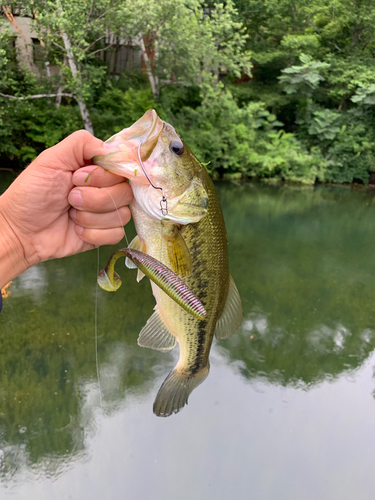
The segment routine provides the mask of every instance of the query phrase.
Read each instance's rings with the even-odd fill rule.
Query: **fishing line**
[[[100,405],[103,414],[104,413],[102,399],[101,381],[100,376],[98,357],[98,327],[97,323],[98,309],[98,292],[99,286],[97,282],[96,282],[95,305],[95,348],[96,366],[97,378],[99,391]],[[100,261],[99,256],[99,246],[97,249],[97,271],[96,275],[100,274],[99,273],[99,265]]]
[[[98,294],[99,286],[97,280],[96,282],[95,305],[95,317],[94,321],[95,339],[95,351],[96,367],[97,379],[99,391],[100,407],[104,414],[102,395],[101,383],[99,366],[98,351]],[[123,229],[126,242],[129,248],[129,243],[127,237],[118,208],[114,199],[109,191],[105,188],[100,188],[106,191],[112,200],[118,215],[120,223],[120,225]],[[97,269],[96,276],[98,276],[100,268],[100,250],[98,246],[97,251]]]
[[[140,165],[147,179],[152,187],[157,190],[161,190],[162,194],[162,198],[160,202],[160,206],[162,214],[163,215],[168,215],[168,205],[166,196],[162,187],[154,185],[147,173],[144,167],[143,162],[141,158],[141,145],[143,144],[142,140],[139,144],[138,149],[138,157]],[[146,138],[147,139],[148,135]]]
[[[100,188],[107,192],[110,197],[112,200],[118,215],[120,223],[120,225],[123,229],[125,239],[128,247],[129,247],[129,244],[125,230],[118,208],[114,199],[109,191],[105,188]]]

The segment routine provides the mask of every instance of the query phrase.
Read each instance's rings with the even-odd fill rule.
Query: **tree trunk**
[[[81,80],[77,66],[74,56],[69,38],[67,34],[61,29],[61,33],[66,51],[69,66],[71,70],[73,76],[81,85]],[[94,135],[94,130],[89,111],[85,103],[82,99],[80,95],[77,95],[77,101],[79,106],[85,129]],[[61,9],[60,2],[58,0],[58,4],[60,11]]]
[[[151,64],[146,50],[142,34],[140,37],[140,46],[142,54],[143,59],[145,64],[147,74],[151,87],[154,98],[157,99],[159,96],[159,90],[157,86],[157,80],[154,76],[152,72]]]

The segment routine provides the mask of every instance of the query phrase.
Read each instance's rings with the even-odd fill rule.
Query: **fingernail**
[[[83,203],[82,196],[80,190],[76,189],[70,193],[69,200],[70,204],[76,207],[81,207]]]
[[[76,172],[73,180],[75,185],[89,185],[91,181],[91,176],[92,172]]]
[[[77,210],[75,208],[71,208],[69,214],[70,212],[70,218],[74,220],[75,220],[77,215]]]
[[[83,227],[82,227],[78,225],[76,225],[75,228],[76,233],[79,235],[81,235],[83,231]]]

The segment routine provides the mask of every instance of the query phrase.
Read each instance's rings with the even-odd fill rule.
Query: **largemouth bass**
[[[242,318],[241,300],[235,284],[229,273],[226,230],[220,205],[213,184],[204,167],[183,141],[172,126],[160,119],[154,110],[149,110],[135,123],[107,140],[105,146],[109,151],[108,155],[94,157],[93,162],[114,173],[128,178],[134,193],[134,198],[130,207],[138,234],[129,247],[147,254],[161,262],[176,273],[200,300],[207,312],[203,320],[195,317],[183,308],[151,281],[152,290],[156,300],[155,311],[139,334],[138,342],[140,346],[161,350],[170,350],[179,342],[180,357],[176,366],[164,381],[155,399],[153,410],[157,416],[168,416],[181,410],[188,401],[189,395],[209,374],[209,355],[214,335],[219,339],[229,338],[239,328]],[[144,275],[138,270],[138,281]],[[128,267],[135,267],[131,262],[127,261]]]

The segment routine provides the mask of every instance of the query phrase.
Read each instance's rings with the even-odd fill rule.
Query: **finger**
[[[77,210],[73,208],[68,212],[71,218],[76,224],[85,228],[94,229],[108,229],[126,225],[130,221],[131,215],[130,209],[127,207],[122,207],[117,210],[106,213],[93,213]]]
[[[79,169],[73,174],[73,183],[77,186],[107,187],[124,182],[125,178],[124,177],[113,174],[99,166],[90,165]]]
[[[75,228],[76,233],[80,236],[81,239],[87,243],[92,244],[96,246],[107,245],[113,245],[117,244],[121,241],[124,236],[124,229],[119,227],[110,229],[89,229],[76,225]]]
[[[106,188],[84,187],[74,188],[70,193],[68,199],[70,204],[75,208],[94,213],[106,213],[127,205],[131,202],[133,195],[129,184],[123,182],[114,186]]]
[[[103,147],[103,142],[92,135],[92,134],[85,130],[79,130],[70,135],[59,143],[41,153],[38,157],[38,161],[53,169],[57,164],[58,168],[73,171],[85,165],[85,162],[96,155],[108,154],[108,150]],[[56,159],[60,159],[57,163]]]

